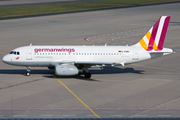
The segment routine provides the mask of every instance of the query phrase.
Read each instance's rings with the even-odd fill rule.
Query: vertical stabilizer
[[[156,51],[161,51],[163,48],[163,46],[166,34],[170,19],[170,16],[161,16],[160,18],[152,27],[140,41],[136,44],[135,45],[135,46],[139,46],[144,48],[145,50],[150,51],[154,49]]]

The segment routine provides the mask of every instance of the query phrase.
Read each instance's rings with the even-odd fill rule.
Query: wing
[[[99,67],[112,66],[116,66],[120,65],[124,66],[125,62],[118,63],[114,62],[103,62],[89,61],[77,61],[73,63],[76,65],[82,65],[92,67]]]
[[[61,61],[61,60],[56,59],[52,61],[51,60],[50,65],[56,66],[58,64],[74,64],[76,66],[91,67],[98,67],[113,66],[120,66],[118,65],[124,66],[125,65],[125,61],[124,61],[120,63],[114,62],[106,62],[92,61],[79,61],[65,60]]]

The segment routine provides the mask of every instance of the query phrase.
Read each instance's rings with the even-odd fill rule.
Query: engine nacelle
[[[65,65],[56,65],[55,70],[55,74],[58,75],[65,76],[74,75],[78,74],[78,70],[76,66],[72,65],[68,65],[64,64]]]

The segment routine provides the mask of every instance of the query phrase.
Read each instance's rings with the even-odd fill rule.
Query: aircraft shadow
[[[143,72],[145,71],[141,70],[135,70],[132,68],[125,68],[109,67],[103,67],[105,68],[101,70],[97,69],[99,70],[89,70],[89,71],[92,75],[95,74],[120,74],[129,73],[140,74],[144,74]],[[5,69],[0,69],[0,74],[15,75],[25,75],[26,71],[26,69],[15,69],[11,70]],[[31,72],[32,76],[33,74],[36,75],[41,75],[42,73],[43,77],[51,78],[55,78],[51,75],[54,75],[54,70],[48,70],[50,69],[44,70],[33,70],[32,68]],[[94,81],[99,81],[99,80],[84,78],[84,75],[76,75],[72,76],[55,76],[60,79],[65,79],[74,78],[79,80]]]
[[[141,74],[145,74],[143,72],[145,71],[141,70],[133,70],[135,69],[130,67],[124,68],[110,67],[105,67],[101,70],[89,70],[91,74],[120,74],[124,73],[122,74],[126,73],[130,73]]]
[[[14,70],[10,69],[11,70],[5,69],[0,69],[0,74],[13,74],[11,75],[15,74],[19,75],[17,74],[25,75],[26,71],[26,69],[12,69]],[[54,70],[47,70],[49,69],[45,70],[33,70],[32,68],[31,73],[32,74],[54,74]]]
[[[143,74],[144,71],[142,70],[135,70],[132,68],[125,68],[109,67],[103,67],[105,68],[101,70],[97,69],[99,70],[90,70],[88,71],[92,74],[115,74],[128,73]],[[11,75],[16,74],[18,74],[25,75],[26,71],[26,69],[12,69],[14,70],[10,69],[0,69],[0,74],[13,74]],[[45,70],[41,70],[37,69],[39,70],[33,70],[32,68],[31,73],[32,74],[37,74],[35,75],[40,74],[53,74],[54,76],[54,70],[48,70],[50,69]]]
[[[55,76],[59,79],[68,79],[72,78],[80,80],[81,80],[85,81],[83,80],[88,81],[95,81],[99,82],[99,80],[96,80],[91,78],[89,79],[90,78],[85,78],[84,75],[74,75],[72,76]],[[53,78],[54,78],[54,76],[45,75],[42,77]]]

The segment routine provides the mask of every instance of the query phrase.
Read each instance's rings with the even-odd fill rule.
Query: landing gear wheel
[[[91,74],[87,72],[84,74],[85,78],[91,78]]]
[[[30,72],[26,72],[26,76],[30,76]]]
[[[30,74],[31,70],[31,67],[28,67],[27,65],[27,71],[25,75],[28,76],[30,76],[31,72]]]

